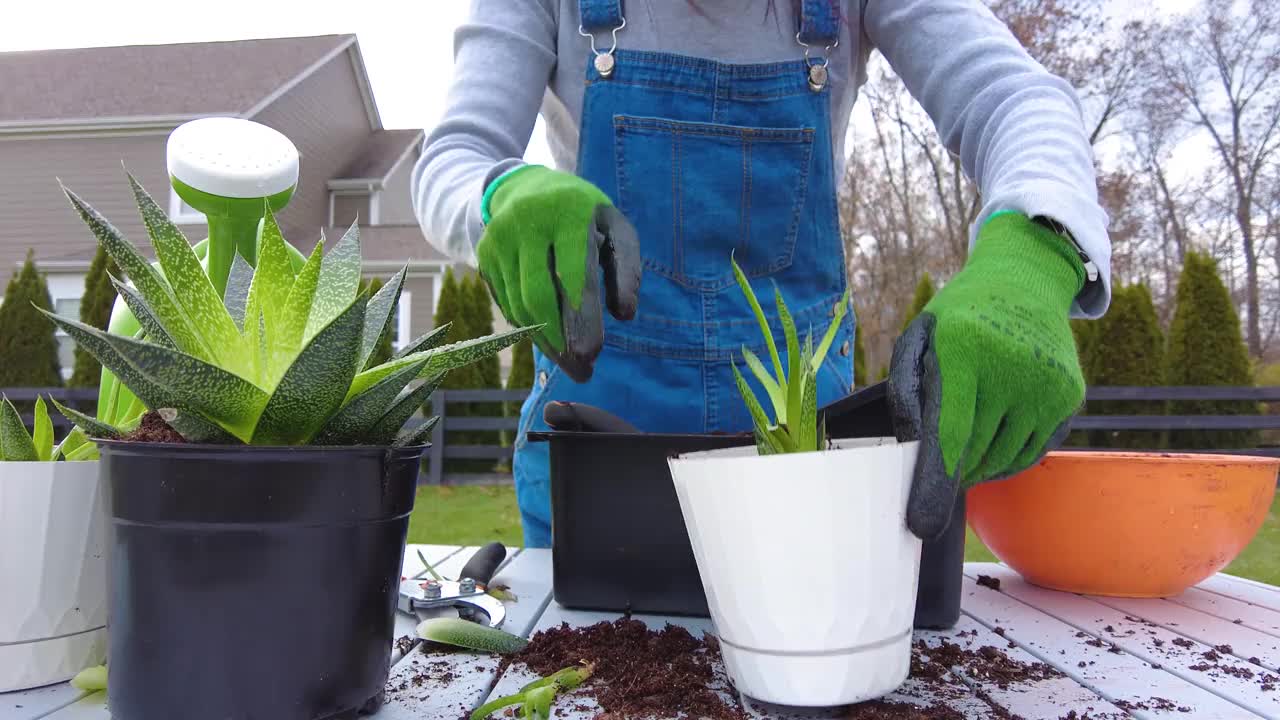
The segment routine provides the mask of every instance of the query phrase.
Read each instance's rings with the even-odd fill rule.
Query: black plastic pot
[[[110,669],[109,708],[114,720],[313,720],[350,717],[379,708],[388,675],[400,570],[422,448],[268,448],[101,442],[102,465],[109,487],[112,522],[108,664]]]
[[[549,443],[550,458],[554,597],[557,603],[572,609],[699,616],[709,616],[709,609],[668,466],[670,455],[753,444],[751,435],[654,434],[555,430],[528,434],[529,440]],[[948,531],[938,540],[924,543],[915,619],[917,628],[942,629],[954,626],[960,615],[965,529],[963,496],[956,504]],[[829,435],[834,438],[894,436],[881,385],[875,386],[823,408]]]

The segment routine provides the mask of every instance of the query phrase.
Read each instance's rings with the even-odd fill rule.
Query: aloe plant
[[[44,313],[98,360],[141,402],[190,442],[268,445],[418,445],[426,441],[432,422],[402,433],[401,428],[449,371],[488,356],[536,332],[535,326],[442,346],[444,327],[422,336],[384,364],[365,369],[379,337],[391,321],[406,276],[403,268],[372,297],[360,293],[361,257],[358,226],[354,223],[327,253],[324,236],[297,271],[270,206],[266,206],[257,267],[235,256],[224,296],[215,289],[187,238],[131,174],[129,182],[160,267],[154,267],[109,221],[65,186],[63,192],[102,246],[128,276],[132,284],[111,280],[142,328],[135,336],[115,335],[48,312]],[[89,437],[119,438],[124,427],[60,407]]]
[[[37,396],[34,409],[34,433],[29,433],[17,409],[7,397],[0,393],[0,461],[11,462],[29,461],[34,462],[49,462],[64,458],[68,460],[93,460],[98,458],[96,447],[79,428],[73,428],[61,442],[55,445],[52,422],[43,398]],[[60,408],[56,401],[51,401]]]
[[[752,417],[755,441],[760,455],[817,451],[827,447],[827,439],[824,425],[818,420],[817,395],[817,374],[848,310],[849,293],[848,289],[837,305],[834,317],[819,345],[814,349],[812,333],[807,335],[802,346],[792,317],[779,290],[775,287],[775,303],[785,339],[788,364],[785,369],[767,319],[751,285],[736,262],[731,258],[735,276],[760,326],[775,374],[771,374],[759,357],[744,345],[742,351],[747,366],[766,391],[774,412],[772,422],[735,362],[732,367],[736,382]]]

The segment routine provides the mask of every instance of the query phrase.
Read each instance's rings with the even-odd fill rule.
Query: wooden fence
[[[496,412],[490,416],[450,414],[450,406],[461,403],[503,405],[517,409],[527,396],[528,390],[437,390],[431,398],[431,414],[441,418],[433,432],[423,482],[431,484],[498,484],[511,482],[510,472],[499,472],[497,468],[512,461],[513,449],[509,444],[452,444],[446,441],[446,433],[460,431],[484,431],[497,435],[501,433],[513,440],[519,425],[519,417]],[[1280,430],[1280,414],[1225,415],[1081,415],[1072,420],[1073,431],[1155,431],[1200,430],[1213,431]],[[1090,387],[1087,394],[1088,401],[1134,401],[1156,404],[1180,401],[1246,401],[1260,403],[1280,403],[1280,387],[1163,386],[1159,387]],[[37,395],[52,396],[67,405],[89,412],[96,401],[96,390],[53,388],[16,388],[2,390],[13,402],[32,402]],[[446,460],[491,460],[495,470],[481,473],[452,473],[444,471]],[[1280,456],[1280,447],[1261,447],[1227,452]],[[64,432],[69,424],[57,412],[50,413],[58,432]],[[410,423],[416,425],[426,420],[416,416]],[[30,413],[24,419],[30,424]]]

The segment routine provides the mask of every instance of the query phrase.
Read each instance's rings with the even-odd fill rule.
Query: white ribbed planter
[[[918,444],[885,439],[839,440],[831,451],[758,457],[754,447],[689,454],[669,461],[673,478],[730,677],[739,691],[755,699],[783,705],[816,707],[854,703],[889,694],[903,683],[908,676],[921,543],[905,526],[905,512]]]
[[[106,556],[107,520],[98,462],[0,462],[0,589],[0,692],[32,688],[68,680],[83,668],[105,662],[107,603]]]

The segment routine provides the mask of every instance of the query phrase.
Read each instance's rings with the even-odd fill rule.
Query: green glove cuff
[[[1040,294],[1065,307],[1067,311],[1086,284],[1087,274],[1083,259],[1072,241],[1017,211],[1000,211],[989,216],[979,232],[978,239],[965,268],[966,273],[983,275],[996,284],[1010,286]]]
[[[481,205],[481,211],[482,223],[486,225],[491,221],[490,204],[494,195],[502,184],[513,176],[527,169],[541,166],[525,164],[511,169],[505,172],[493,180],[486,188],[482,196]]]

